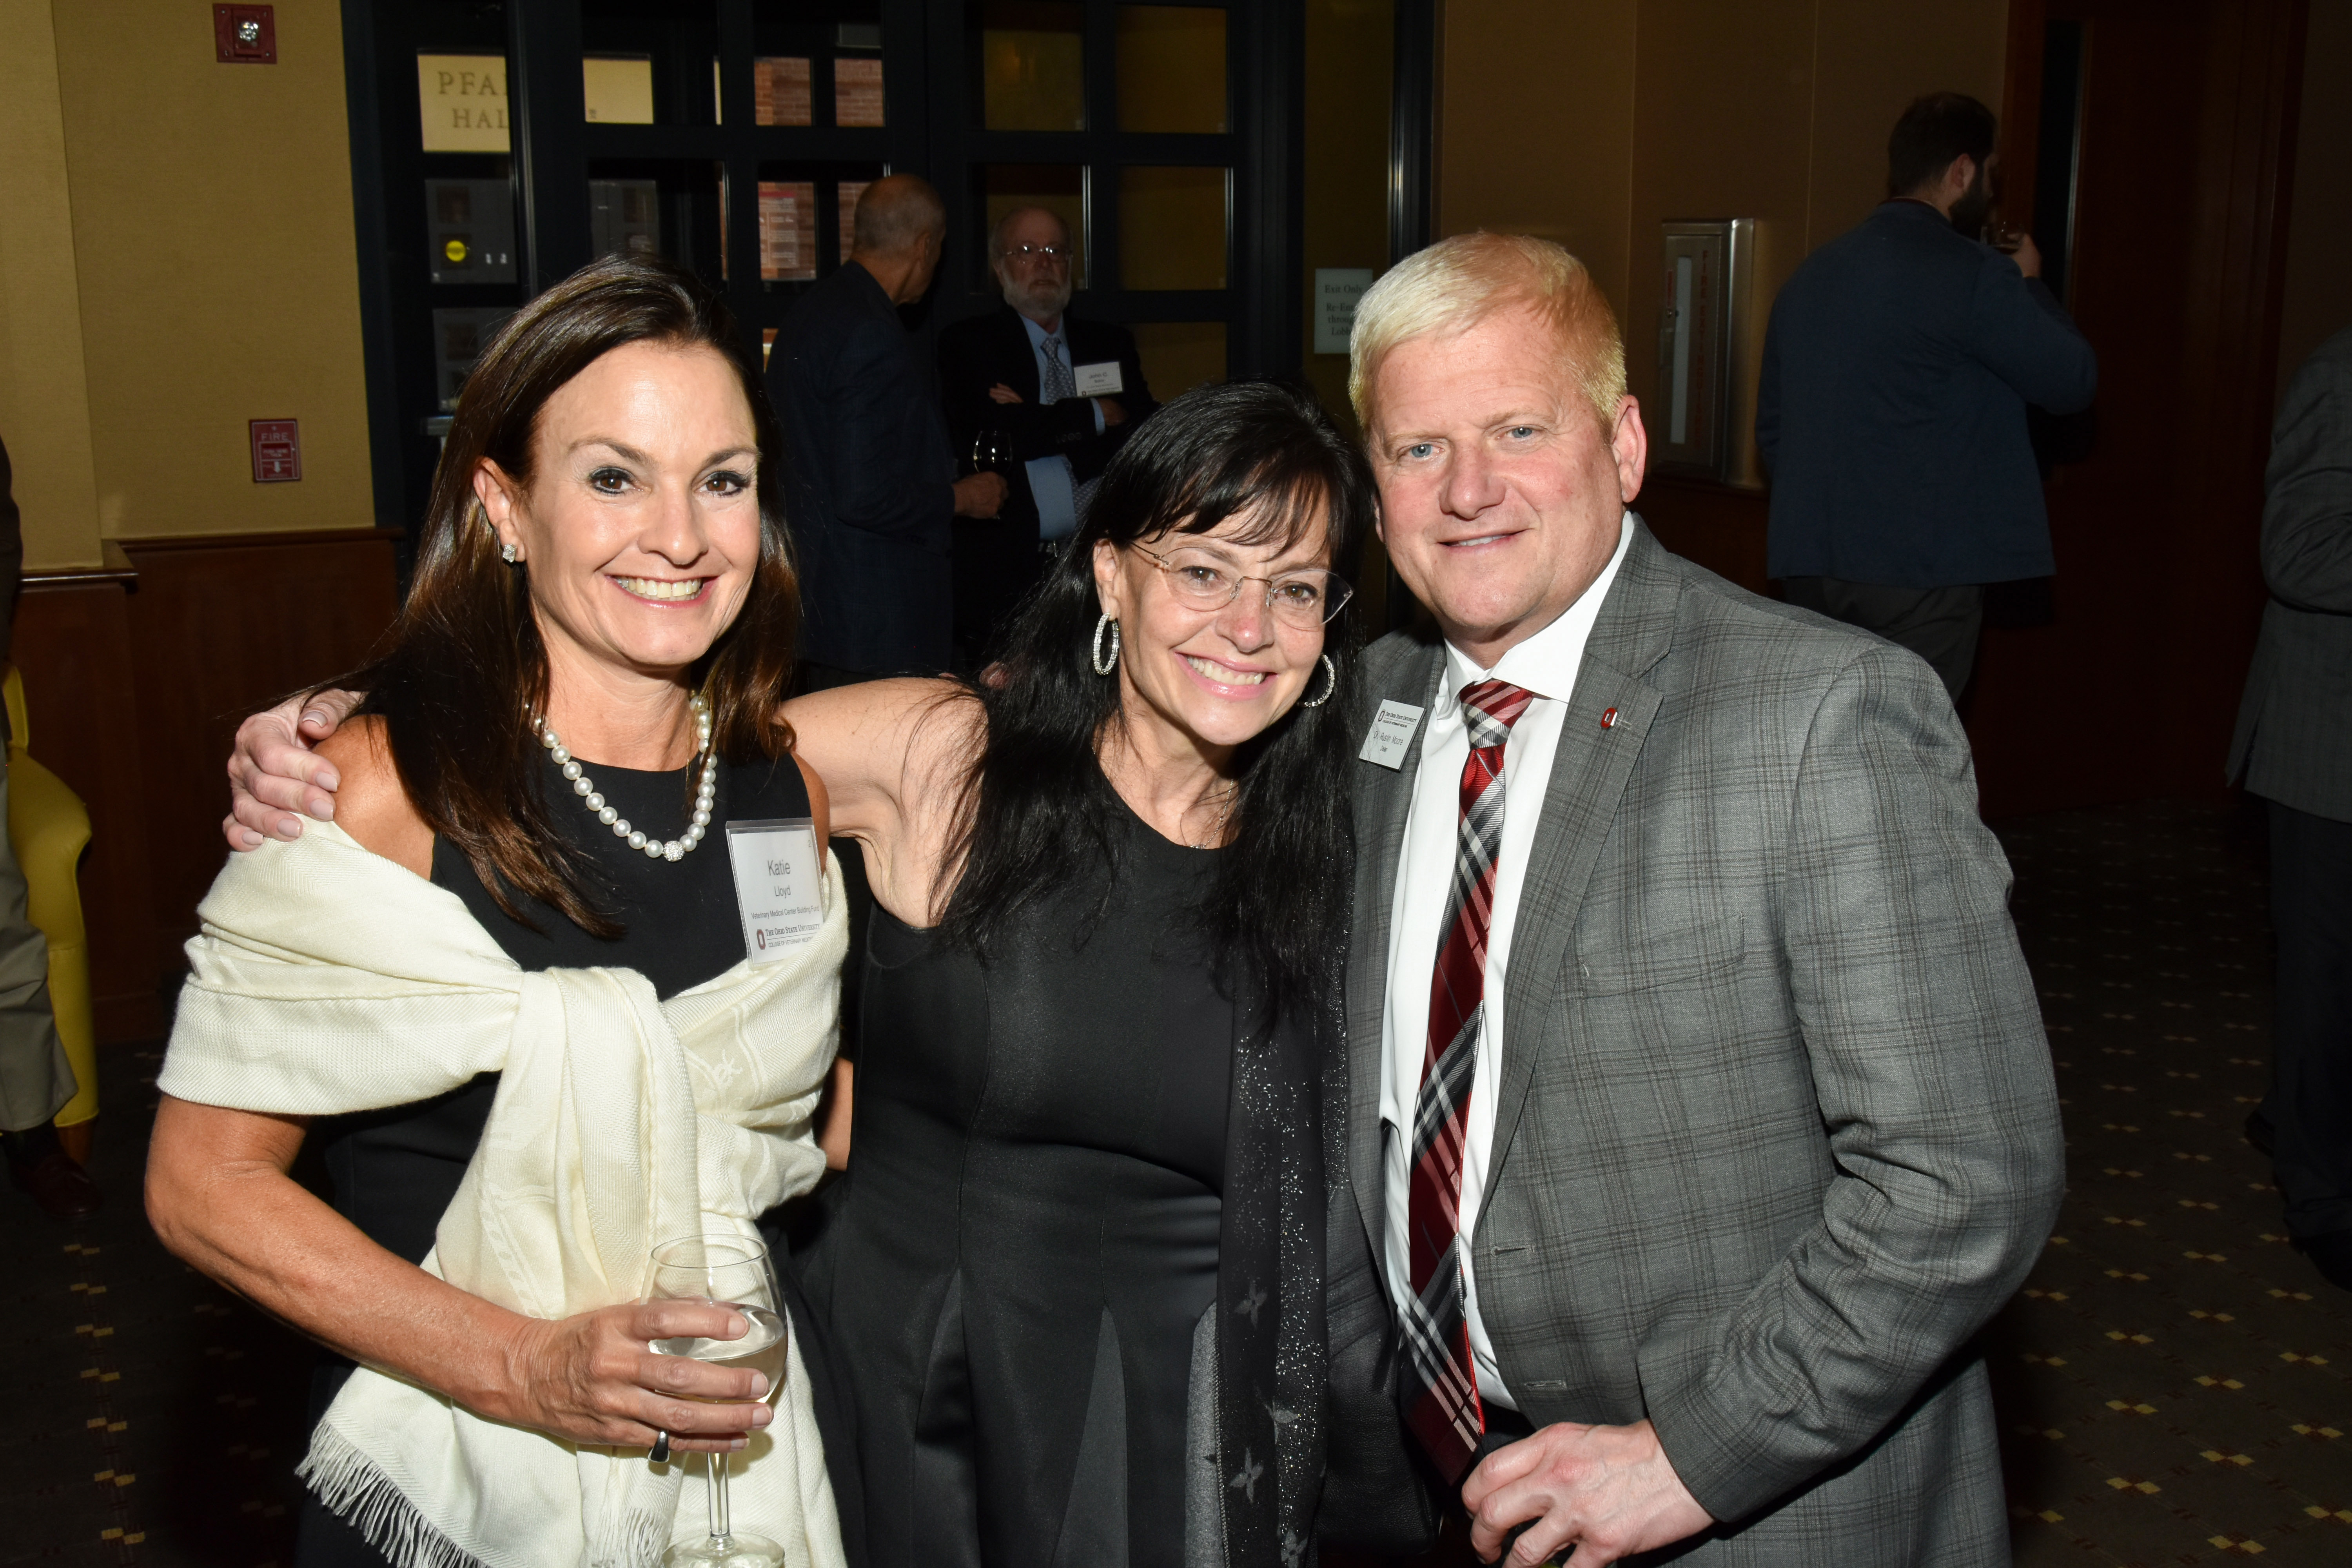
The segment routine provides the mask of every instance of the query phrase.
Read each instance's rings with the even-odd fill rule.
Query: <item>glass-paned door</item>
[[[1295,6],[1119,4],[1113,0],[933,0],[933,166],[962,174],[941,187],[951,209],[949,255],[932,310],[944,321],[995,309],[1000,286],[989,269],[985,237],[995,220],[1016,206],[1044,205],[1062,216],[1073,237],[1073,313],[1127,324],[1136,332],[1147,378],[1160,398],[1236,372],[1296,369],[1297,357],[1280,323],[1296,321],[1286,272],[1268,273],[1267,260],[1295,251],[1295,219],[1279,203],[1294,180],[1296,95],[1287,74],[1297,50]]]
[[[1232,374],[1308,373],[1328,397],[1310,329],[1315,268],[1374,266],[1371,215],[1385,197],[1393,250],[1403,132],[1381,126],[1378,105],[1391,89],[1381,36],[1405,37],[1432,0],[1300,0],[1272,4],[1132,4],[1118,0],[352,0],[344,29],[380,519],[406,524],[421,513],[443,420],[472,361],[501,321],[530,297],[602,253],[657,252],[688,266],[725,292],[757,350],[800,297],[848,257],[857,194],[886,172],[919,172],[937,184],[950,212],[946,255],[929,298],[905,313],[919,333],[998,304],[984,250],[990,224],[1015,206],[1044,205],[1061,216],[1073,236],[1073,312],[1129,326],[1159,395]]]

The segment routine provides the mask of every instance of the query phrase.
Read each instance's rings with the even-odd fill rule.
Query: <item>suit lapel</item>
[[[1356,894],[1349,980],[1349,1140],[1350,1178],[1376,1258],[1381,1260],[1386,1213],[1380,1109],[1383,1080],[1382,1046],[1392,907],[1402,843],[1419,771],[1423,734],[1444,668],[1443,645],[1433,638],[1408,643],[1384,673],[1367,682],[1366,727],[1383,699],[1418,706],[1424,711],[1400,768],[1392,770],[1375,763],[1357,761],[1354,810],[1358,832]]]
[[[1669,646],[1682,584],[1664,563],[1664,552],[1637,521],[1635,533],[1587,644],[1563,724],[1530,858],[1521,882],[1505,988],[1506,1016],[1495,1131],[1487,1162],[1486,1190],[1491,1194],[1502,1177],[1533,1077],[1545,1020],[1591,876],[1662,698],[1643,678]]]
[[[1004,352],[1005,383],[1027,403],[1036,405],[1042,399],[1041,379],[1036,360],[1036,353],[1028,337],[1024,320],[1008,305],[1000,309],[1000,317],[1006,335]]]

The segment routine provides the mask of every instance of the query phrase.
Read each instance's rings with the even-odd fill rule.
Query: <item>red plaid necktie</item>
[[[1460,781],[1457,854],[1433,977],[1424,1063],[1412,1128],[1409,1199],[1409,1266],[1412,1297],[1403,1323],[1410,1373],[1420,1386],[1407,1385],[1406,1422],[1449,1483],[1457,1483],[1474,1460],[1485,1425],[1467,1338],[1458,1206],[1472,1089],[1481,1027],[1484,979],[1505,803],[1504,762],[1509,731],[1532,702],[1534,694],[1499,680],[1466,686],[1460,697],[1471,746]]]

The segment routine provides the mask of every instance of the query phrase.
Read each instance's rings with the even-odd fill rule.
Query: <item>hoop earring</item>
[[[1120,653],[1120,637],[1118,622],[1106,613],[1100,616],[1093,637],[1091,658],[1093,671],[1099,676],[1108,676],[1116,669]],[[1109,634],[1109,650],[1107,658],[1103,647],[1103,637],[1107,627]]]
[[[1336,691],[1337,680],[1336,668],[1329,656],[1322,655],[1320,661],[1328,679],[1325,690],[1320,696],[1302,700],[1300,706],[1309,708],[1320,707],[1326,703]]]

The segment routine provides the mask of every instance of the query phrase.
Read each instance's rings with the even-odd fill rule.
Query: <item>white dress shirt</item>
[[[1492,669],[1480,668],[1450,644],[1444,647],[1445,671],[1423,730],[1420,762],[1393,891],[1382,1046],[1381,1113],[1384,1133],[1387,1278],[1400,1313],[1410,1300],[1410,1129],[1423,1068],[1433,969],[1457,855],[1460,778],[1470,750],[1459,694],[1468,685],[1494,678],[1529,690],[1535,699],[1511,730],[1505,750],[1505,816],[1496,873],[1482,999],[1482,1024],[1471,1091],[1459,1212],[1467,1331],[1480,1397],[1509,1409],[1519,1406],[1497,1372],[1491,1342],[1483,1324],[1467,1242],[1475,1233],[1495,1129],[1504,1036],[1505,986],[1518,897],[1544,803],[1566,711],[1591,631],[1633,535],[1632,513],[1626,513],[1615,553],[1584,594],[1551,624],[1508,649]]]
[[[1077,528],[1074,467],[1066,456],[1056,453],[1026,461],[1024,466],[1039,516],[1040,540],[1050,541],[1070,537]],[[1065,315],[1050,333],[1027,316],[1021,317],[1037,363],[1041,395],[1049,380],[1048,357],[1056,353],[1065,364],[1071,363]],[[1097,435],[1102,432],[1105,422],[1099,401],[1092,408]]]

